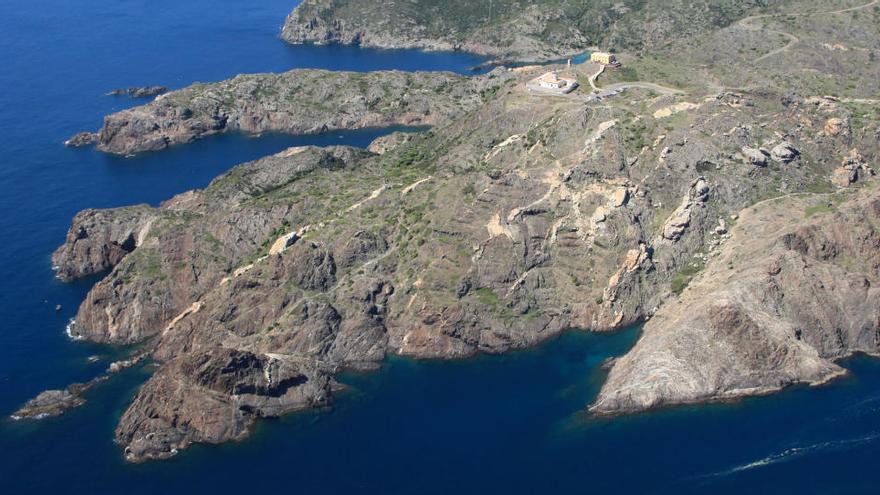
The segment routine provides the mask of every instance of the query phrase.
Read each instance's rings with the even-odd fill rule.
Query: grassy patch
[[[830,213],[836,211],[836,207],[830,203],[823,202],[823,203],[818,204],[805,208],[805,217],[809,218],[816,215]]]
[[[502,301],[500,297],[495,293],[493,289],[489,288],[479,288],[476,292],[477,297],[480,303],[487,306],[496,307],[500,305]]]
[[[677,295],[681,294],[697,274],[701,272],[705,266],[705,263],[701,260],[695,260],[685,265],[676,275],[671,282],[671,289],[673,293]]]

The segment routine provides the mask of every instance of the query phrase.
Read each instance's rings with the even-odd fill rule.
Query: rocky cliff
[[[645,326],[643,336],[627,355],[616,361],[592,411],[608,414],[640,411],[656,407],[769,393],[794,383],[821,384],[846,372],[836,362],[855,353],[880,353],[880,289],[877,282],[880,271],[880,194],[865,191],[845,200],[838,196],[796,196],[767,201],[743,211],[728,243],[679,299],[668,302]]]

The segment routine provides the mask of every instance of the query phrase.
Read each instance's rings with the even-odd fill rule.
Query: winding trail
[[[766,59],[790,50],[795,45],[802,41],[798,37],[790,33],[757,26],[753,25],[752,22],[757,20],[784,16],[791,17],[802,17],[820,15],[832,15],[839,14],[861,10],[877,5],[880,0],[874,0],[866,4],[832,11],[803,13],[785,13],[765,14],[746,17],[737,23],[744,28],[751,31],[764,31],[776,34],[787,38],[789,41],[785,46],[775,49],[757,58],[754,62],[758,63]]]

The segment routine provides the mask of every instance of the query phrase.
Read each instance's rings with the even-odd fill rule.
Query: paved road
[[[683,91],[673,88],[663,86],[655,83],[640,81],[615,83],[600,88],[596,83],[598,79],[604,72],[606,68],[604,65],[600,65],[596,73],[589,77],[589,83],[593,90],[593,95],[602,98],[616,94],[623,90],[631,88],[640,88],[652,90],[664,95],[680,94],[684,94]]]
[[[605,68],[605,66],[600,64],[599,68],[596,73],[590,76],[589,79],[589,83],[591,87],[594,91],[598,91],[599,89],[596,85],[596,81],[600,75],[604,72]]]

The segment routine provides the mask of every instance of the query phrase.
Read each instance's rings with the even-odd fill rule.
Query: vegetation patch
[[[700,259],[687,263],[676,275],[671,282],[671,289],[674,294],[679,295],[686,289],[689,284],[705,267],[705,263]]]
[[[502,302],[501,298],[495,293],[493,289],[489,288],[481,288],[475,291],[478,299],[481,304],[492,307],[498,307]]]

